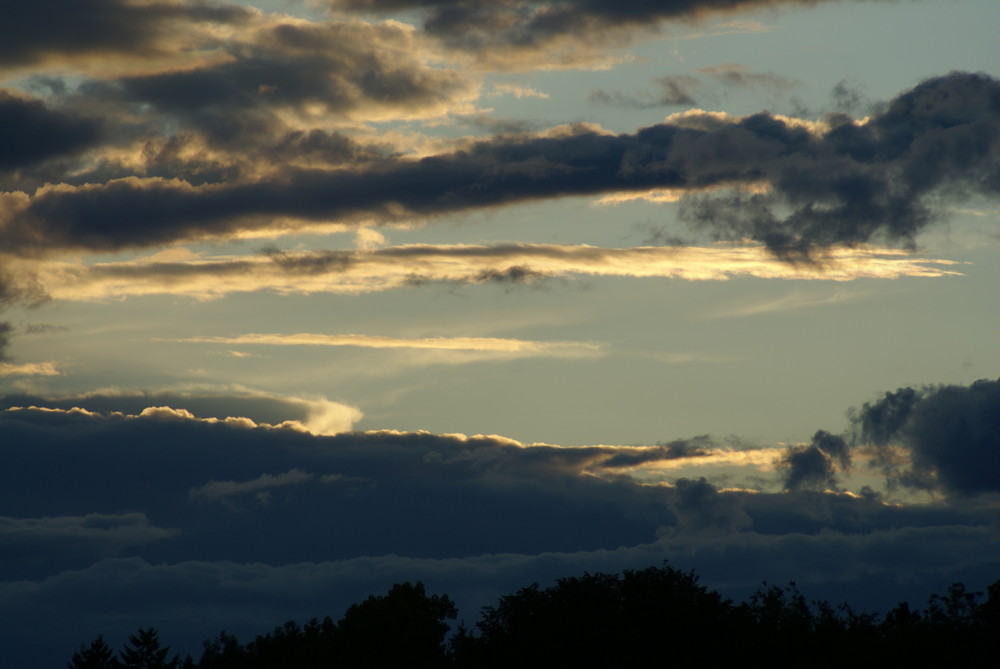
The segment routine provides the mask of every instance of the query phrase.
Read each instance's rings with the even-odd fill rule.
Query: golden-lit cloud
[[[57,376],[61,374],[55,362],[38,362],[18,363],[0,362],[0,377],[7,376]]]
[[[403,338],[375,335],[353,334],[332,335],[328,334],[300,333],[287,335],[277,334],[248,334],[231,337],[193,337],[174,340],[179,342],[239,345],[356,347],[382,349],[417,349],[451,351],[471,351],[521,355],[589,355],[599,351],[602,347],[600,343],[590,342],[556,341],[551,342],[489,337],[447,337]]]
[[[550,95],[532,88],[512,83],[498,83],[493,85],[490,97],[494,96],[511,95],[517,98],[536,98],[549,99]]]
[[[181,251],[129,261],[94,263],[45,262],[34,268],[39,281],[52,298],[73,301],[100,300],[159,294],[187,295],[199,299],[213,299],[234,293],[266,290],[284,294],[363,294],[439,282],[519,284],[555,277],[615,276],[639,278],[669,278],[696,281],[722,281],[741,276],[762,278],[843,282],[863,278],[939,277],[958,275],[953,261],[916,256],[905,251],[875,247],[833,248],[808,263],[791,263],[774,258],[763,246],[723,244],[697,247],[646,246],[614,249],[586,245],[510,244],[493,246],[457,245],[410,245],[338,251],[272,252],[268,255],[206,257]]]

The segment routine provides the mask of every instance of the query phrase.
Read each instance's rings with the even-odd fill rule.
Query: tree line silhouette
[[[996,666],[1000,637],[1000,580],[989,586],[986,593],[968,591],[962,583],[953,584],[943,595],[932,594],[923,610],[902,602],[884,615],[856,611],[849,605],[806,599],[793,582],[786,587],[764,584],[747,601],[737,604],[699,584],[697,576],[665,565],[615,574],[598,573],[560,579],[547,589],[534,584],[500,598],[497,605],[484,608],[474,630],[461,625],[452,635],[449,621],[457,619],[457,609],[448,595],[428,595],[422,582],[396,584],[384,595],[375,595],[349,607],[340,621],[312,619],[301,625],[291,620],[244,644],[226,631],[206,641],[200,659],[171,655],[154,628],[140,628],[117,654],[101,636],[73,653],[68,669],[314,669],[336,667],[431,669],[441,667],[506,667],[527,662],[541,666],[609,667],[653,661],[676,663],[763,660],[775,665],[835,666],[848,662],[946,662],[954,666]]]

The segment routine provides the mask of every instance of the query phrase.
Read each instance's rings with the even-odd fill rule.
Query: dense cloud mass
[[[817,127],[762,113],[739,119],[692,111],[629,135],[611,135],[580,126],[561,136],[500,137],[472,144],[466,150],[414,160],[384,161],[360,170],[285,169],[264,180],[197,185],[172,180],[131,178],[74,187],[48,186],[30,197],[10,195],[4,233],[9,251],[31,253],[49,249],[113,250],[230,234],[269,225],[276,217],[306,221],[397,220],[562,196],[668,188],[687,190],[766,183],[771,190],[760,195],[696,196],[685,207],[688,221],[722,239],[757,239],[782,256],[807,257],[817,247],[882,240],[912,245],[917,234],[936,218],[932,198],[955,191],[993,195],[1000,189],[997,160],[1000,143],[1000,82],[981,74],[956,73],[927,81],[895,98],[884,111],[863,124],[835,114]]]
[[[968,387],[948,385],[923,388],[903,388],[886,394],[875,402],[866,403],[855,416],[862,440],[872,443],[876,449],[876,462],[896,481],[905,486],[943,489],[947,492],[962,495],[1000,492],[1000,381],[980,380]],[[909,468],[900,468],[893,457],[892,448],[895,444],[901,446],[909,452],[912,462]]]
[[[68,158],[95,144],[101,139],[100,125],[96,120],[76,116],[47,108],[41,101],[19,97],[8,91],[0,90],[0,145],[4,149],[0,157],[0,171],[24,168],[54,157]]]
[[[806,30],[803,16],[771,11],[822,5],[851,29],[891,15],[893,4],[820,0],[327,0],[265,3],[262,9],[237,0],[52,0],[8,3],[0,19],[0,665],[9,669],[64,665],[79,644],[105,633],[113,646],[140,626],[154,626],[180,652],[198,653],[205,635],[224,629],[247,638],[276,624],[337,613],[394,582],[424,580],[429,590],[453,595],[467,623],[480,607],[533,581],[671,562],[732,598],[794,578],[809,595],[882,609],[964,579],[974,589],[1000,577],[1000,381],[899,388],[854,409],[848,431],[813,430],[834,396],[895,387],[914,377],[957,381],[994,374],[990,270],[1000,192],[1000,84],[987,57],[964,55],[923,70],[895,53],[892,68],[854,82],[849,75],[888,50],[886,35],[830,30],[835,47],[810,50],[827,14]],[[935,353],[938,370],[969,364],[953,376],[921,377],[912,352],[944,341],[959,318],[940,314],[937,340],[913,326],[932,309],[954,299],[956,313],[971,317],[967,347]],[[948,243],[915,253],[924,232],[954,217],[971,224]],[[933,296],[913,287],[919,277],[945,287]],[[834,63],[846,44],[857,50],[850,64]]]
[[[274,414],[302,409],[270,398],[161,394],[153,396],[7,397],[0,418],[0,540],[5,554],[4,611],[23,623],[6,630],[22,649],[47,627],[30,628],[71,590],[96,599],[87,604],[63,604],[49,626],[63,620],[74,636],[55,649],[65,654],[89,634],[130,632],[119,617],[126,609],[185,643],[196,644],[206,627],[249,632],[272,616],[319,615],[333,601],[346,603],[396,580],[422,578],[451,593],[473,614],[489,595],[581,569],[621,569],[668,559],[681,566],[696,566],[712,585],[743,595],[763,578],[797,578],[802,585],[833,580],[862,592],[869,578],[913,584],[944,568],[972,575],[994,570],[1000,540],[991,526],[989,509],[963,505],[927,507],[886,504],[876,497],[809,491],[817,470],[798,474],[800,483],[783,493],[723,490],[701,478],[649,484],[634,478],[666,464],[740,455],[706,436],[654,446],[561,447],[523,444],[499,437],[377,431],[316,436]],[[984,381],[945,403],[928,396],[927,415],[959,411],[963,400],[996,389]],[[185,409],[142,405],[142,399],[201,409],[245,409],[259,419],[199,417]],[[838,437],[819,431],[808,448],[835,462],[845,455]],[[183,611],[210,600],[212,610],[185,622]],[[30,402],[54,408],[15,408]],[[105,409],[65,408],[73,404]]]
[[[837,484],[835,474],[838,468],[843,470],[848,468],[851,459],[847,444],[843,437],[820,430],[815,433],[809,446],[791,447],[781,463],[788,468],[784,484],[787,490],[833,487]]]

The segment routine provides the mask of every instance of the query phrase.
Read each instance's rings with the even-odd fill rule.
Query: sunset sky
[[[1000,5],[994,0],[550,0],[282,0],[228,3],[187,0],[47,0],[5,8],[0,27],[0,610],[12,667],[56,666],[101,632],[115,645],[138,627],[152,625],[179,651],[199,653],[201,639],[223,630],[250,637],[292,617],[339,616],[346,605],[401,580],[418,580],[455,598],[468,624],[501,593],[585,570],[619,571],[670,562],[736,598],[765,582],[797,581],[807,595],[854,599],[877,610],[963,580],[976,589],[1000,578],[1000,262]]]

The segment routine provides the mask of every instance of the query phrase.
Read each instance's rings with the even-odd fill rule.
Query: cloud
[[[493,91],[490,96],[512,95],[517,98],[536,98],[549,99],[550,95],[532,88],[512,83],[497,83],[493,85]]]
[[[657,95],[643,95],[633,96],[625,95],[617,91],[608,92],[600,89],[591,92],[588,96],[588,101],[601,104],[645,109],[663,106],[694,105],[695,101],[691,91],[701,86],[701,82],[694,77],[687,75],[668,75],[655,80],[661,89]]]
[[[227,423],[237,427],[272,426],[284,426],[319,435],[349,431],[364,415],[355,407],[321,397],[290,397],[243,388],[196,387],[191,389],[148,391],[109,390],[95,391],[80,395],[57,396],[11,395],[0,397],[0,410],[15,407],[45,407],[63,411],[80,410],[124,417],[154,417],[163,419],[198,420]]]
[[[604,345],[594,342],[556,341],[541,341],[488,337],[449,337],[403,338],[374,335],[347,334],[338,335],[300,333],[296,334],[249,334],[232,337],[192,337],[169,341],[196,343],[236,345],[355,347],[381,349],[405,349],[465,354],[457,358],[435,358],[432,362],[452,361],[469,362],[481,359],[484,355],[488,358],[500,357],[504,358],[544,356],[559,357],[587,357],[603,355]]]
[[[838,481],[835,475],[837,470],[845,470],[850,466],[851,458],[846,441],[842,436],[832,434],[820,429],[813,436],[810,444],[790,447],[780,461],[780,465],[785,468],[784,485],[785,490],[813,490],[836,489]]]
[[[759,302],[729,307],[723,307],[714,311],[709,315],[716,318],[753,316],[768,313],[772,313],[811,307],[843,303],[857,297],[857,293],[838,289],[828,296],[817,297],[796,291],[782,297]]]
[[[685,0],[678,2],[616,2],[612,0],[454,0],[439,2],[424,2],[420,0],[326,0],[332,8],[345,11],[390,13],[407,10],[422,11],[424,18],[423,30],[449,48],[468,55],[483,68],[537,68],[541,62],[546,68],[563,67],[599,66],[608,58],[603,50],[628,46],[636,37],[657,34],[662,24],[686,23],[745,10],[803,4],[802,0]],[[712,34],[735,32],[756,32],[761,29],[753,22],[730,21]]]
[[[161,294],[185,295],[198,299],[213,299],[234,293],[268,290],[284,294],[361,294],[426,285],[431,283],[525,285],[552,279],[597,276],[618,276],[640,278],[673,278],[694,281],[722,281],[741,276],[791,280],[848,281],[861,278],[938,277],[959,275],[951,261],[917,257],[903,251],[874,247],[836,248],[813,254],[813,264],[795,264],[779,261],[761,245],[665,246],[611,248],[582,245],[533,244],[487,245],[410,245],[368,249],[288,252],[269,250],[265,255],[169,258],[156,256],[129,261],[82,264],[54,261],[37,264],[33,270],[52,299],[83,301]],[[780,303],[739,307],[739,313],[804,306],[803,298],[792,298]]]
[[[263,474],[255,479],[240,482],[234,481],[211,481],[201,486],[192,489],[188,494],[191,499],[204,499],[210,501],[219,501],[231,496],[252,493],[257,493],[258,499],[263,500],[268,499],[260,495],[267,494],[272,489],[278,487],[298,484],[311,480],[313,476],[298,469],[292,469],[287,472],[277,475]]]
[[[5,557],[5,570],[12,575],[38,577],[68,569],[85,567],[101,558],[114,557],[126,550],[175,537],[177,531],[152,525],[144,513],[89,513],[81,516],[54,516],[31,518],[0,517],[0,547]]]
[[[71,112],[50,108],[40,101],[9,90],[0,89],[0,143],[4,148],[0,161],[0,179],[3,172],[25,169],[52,158],[64,158],[73,156],[97,144],[103,139],[102,124],[94,119],[76,115]]]
[[[847,121],[842,117],[830,117],[830,127],[814,146],[821,152],[814,160],[794,149],[777,160],[782,166],[769,178],[773,189],[768,195],[693,198],[684,212],[690,222],[713,229],[724,238],[738,233],[764,242],[779,254],[808,254],[812,248],[833,243],[856,243],[881,238],[911,244],[916,234],[939,217],[931,203],[931,194],[981,193],[992,197],[999,191],[994,158],[1000,144],[1000,111],[997,81],[984,74],[954,73],[928,80],[895,98],[886,109],[863,124]],[[778,204],[791,205],[793,213],[783,218],[774,213]]]
[[[92,83],[82,90],[88,95],[130,104],[143,103],[199,129],[213,139],[223,141],[241,130],[240,124],[248,124],[248,132],[266,126],[271,115],[286,111],[314,121],[323,117],[358,118],[368,121],[436,116],[470,101],[477,87],[455,70],[426,66],[417,34],[402,22],[371,23],[354,20],[313,23],[292,19],[262,17],[251,27],[224,45],[228,59],[198,67],[124,77],[105,84]]]
[[[775,95],[785,92],[799,85],[799,82],[787,78],[772,72],[757,72],[744,65],[736,63],[728,63],[718,66],[709,66],[697,69],[699,73],[709,77],[727,86],[734,87],[757,88],[763,89]]]
[[[51,0],[43,4],[31,3],[8,8],[5,12],[6,19],[0,27],[0,67],[13,68],[42,64],[54,65],[72,63],[76,65],[90,58],[120,59],[124,56],[141,59],[167,55],[193,41],[190,37],[210,32],[212,25],[240,24],[251,16],[251,11],[236,5],[213,6],[201,3],[177,2],[167,0],[147,2],[139,0],[89,0],[82,2],[71,0]]]
[[[3,632],[13,666],[28,666],[16,659],[44,631],[49,644],[72,651],[86,638],[132,632],[137,618],[158,627],[164,638],[196,650],[202,638],[219,628],[250,635],[262,633],[281,620],[338,614],[338,608],[398,581],[418,578],[458,599],[469,616],[497,596],[528,583],[588,570],[620,570],[669,561],[678,568],[696,567],[706,584],[743,597],[764,579],[828,585],[816,595],[842,597],[850,589],[890,605],[916,585],[947,583],[955,576],[995,577],[998,540],[993,509],[972,504],[885,505],[875,496],[794,490],[778,493],[722,489],[707,479],[672,478],[670,466],[715,460],[775,462],[775,448],[738,450],[703,436],[660,445],[567,447],[525,444],[498,436],[371,431],[319,436],[298,430],[269,428],[248,420],[212,420],[138,395],[79,397],[95,409],[56,407],[0,411],[0,538],[24,547],[0,584],[0,613],[17,623]],[[842,452],[835,436],[819,432],[812,442],[838,463]],[[275,399],[246,397],[215,402],[237,401],[274,410]],[[202,398],[202,414],[212,398]]]
[[[9,345],[11,332],[12,332],[13,328],[9,322],[0,322],[0,361],[4,361],[8,359],[6,354],[6,350]]]
[[[5,194],[7,253],[71,250],[108,251],[196,239],[243,234],[281,226],[328,223],[390,222],[572,195],[594,195],[665,188],[693,191],[766,181],[769,193],[694,197],[682,202],[682,215],[692,225],[723,239],[752,239],[785,257],[809,257],[815,250],[839,244],[855,245],[878,240],[911,247],[918,232],[938,218],[933,202],[960,193],[994,196],[999,188],[994,166],[1000,141],[1000,112],[995,101],[1000,83],[984,74],[955,73],[929,80],[898,96],[883,112],[862,123],[837,114],[818,124],[762,113],[740,118],[694,112],[631,134],[610,135],[582,125],[556,136],[503,136],[470,144],[464,150],[412,160],[398,159],[355,170],[284,169],[259,180],[195,185],[181,180],[131,177],[78,186],[63,184],[41,187],[33,195]]]
[[[0,377],[5,376],[57,376],[61,374],[56,363],[49,361],[41,362],[19,363],[19,364],[0,362]],[[6,335],[3,331],[3,324],[0,324],[0,351],[7,344]]]
[[[906,486],[938,488],[948,493],[961,496],[1000,492],[1000,381],[983,379],[968,386],[948,385],[919,388],[906,387],[885,394],[876,401],[866,403],[853,415],[861,442],[873,444],[876,450],[874,464],[883,468],[892,480]],[[893,453],[894,445],[901,446],[909,455],[909,467],[900,467]]]

